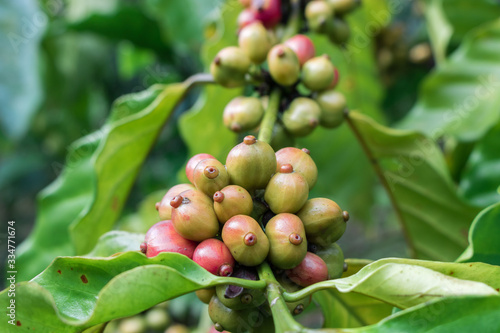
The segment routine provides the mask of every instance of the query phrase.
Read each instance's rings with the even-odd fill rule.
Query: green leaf
[[[430,41],[433,48],[435,59],[439,66],[446,58],[446,52],[448,44],[453,32],[453,28],[446,19],[443,7],[443,0],[427,0],[425,7],[425,14],[428,32]]]
[[[375,298],[399,308],[404,309],[436,299],[453,296],[474,295],[499,295],[494,288],[500,286],[500,267],[481,263],[472,264],[442,263],[416,261],[409,259],[383,259],[368,265],[355,274],[348,277],[320,282],[294,293],[284,293],[285,300],[294,301],[302,298],[318,290],[335,288],[343,293],[354,292]],[[449,271],[450,267],[454,270],[452,276],[444,274],[438,271]],[[482,282],[477,282],[486,279],[493,287]],[[471,278],[474,280],[467,280],[461,278]]]
[[[477,209],[466,204],[458,195],[440,151],[434,142],[419,133],[389,129],[378,124],[370,118],[356,112],[350,112],[348,119],[350,126],[357,134],[374,164],[379,170],[379,174],[391,198],[392,203],[403,226],[408,244],[416,256],[423,259],[430,259],[444,261],[451,261],[457,258],[467,245],[466,235],[471,222],[477,213]]]
[[[32,0],[4,1],[0,10],[0,123],[2,131],[10,138],[19,139],[27,130],[33,115],[37,109],[42,97],[40,77],[38,71],[39,43],[46,28],[47,18],[38,8],[37,1]]]
[[[68,154],[66,166],[60,176],[42,192],[39,198],[39,211],[34,230],[28,238],[18,249],[18,265],[23,267],[18,276],[18,280],[25,280],[34,276],[50,263],[53,258],[59,255],[70,255],[87,253],[93,248],[101,235],[110,230],[120,214],[131,187],[140,168],[163,125],[168,119],[177,104],[190,86],[186,84],[175,84],[166,86],[154,86],[144,92],[125,96],[117,100],[108,121],[100,130],[77,141],[71,146]]]
[[[86,257],[105,257],[114,255],[121,252],[134,251],[139,251],[140,245],[144,240],[145,235],[143,234],[133,233],[124,231],[114,230],[109,232],[108,232],[101,236],[93,250],[86,255]]]
[[[498,241],[498,235],[500,235],[500,203],[497,203],[483,210],[476,218],[473,222],[470,230],[469,239],[470,245],[457,261],[464,262],[483,262],[495,265],[500,265],[500,245]]]
[[[500,174],[498,171],[500,168],[500,149],[497,148],[500,141],[500,126],[498,125],[489,131],[475,146],[468,160],[462,177],[460,183],[460,188],[466,198],[473,204],[484,207],[500,201],[500,194],[497,192],[500,185]]]
[[[456,50],[446,63],[436,69],[424,82],[420,91],[417,103],[399,125],[402,128],[415,129],[421,131],[435,140],[445,134],[454,136],[463,141],[473,141],[483,136],[500,118],[500,95],[496,93],[500,82],[500,61],[498,55],[500,51],[500,19],[491,24],[481,27],[467,35],[460,47]]]
[[[264,281],[251,281],[233,278],[219,277],[211,274],[186,256],[175,253],[163,253],[153,258],[146,258],[143,254],[136,252],[127,252],[115,257],[107,258],[92,258],[64,257],[56,258],[46,270],[31,281],[16,284],[16,320],[21,321],[21,326],[16,328],[16,332],[28,331],[47,332],[78,332],[86,328],[114,319],[137,314],[163,301],[200,289],[222,284],[235,284],[251,288],[264,288]],[[0,294],[0,304],[9,304],[8,288]],[[5,319],[0,324],[0,332],[11,332],[11,327]]]

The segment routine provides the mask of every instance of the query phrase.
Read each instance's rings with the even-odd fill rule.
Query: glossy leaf
[[[39,46],[41,38],[46,28],[47,18],[40,10],[36,1],[28,0],[3,2],[0,11],[0,113],[0,126],[5,135],[11,138],[19,139],[27,130],[33,115],[36,111],[41,100],[41,84],[38,69]]]
[[[351,112],[349,116],[352,128],[357,132],[376,163],[380,166],[380,172],[393,199],[393,205],[405,230],[406,238],[412,252],[419,258],[446,261],[451,261],[457,258],[467,245],[467,231],[478,210],[466,204],[458,195],[445,164],[441,152],[434,142],[422,135],[415,132],[395,130],[381,126],[371,119],[356,112]]]
[[[427,77],[422,86],[417,103],[399,125],[399,127],[419,130],[435,139],[445,134],[453,135],[461,140],[468,141],[476,140],[484,135],[499,120],[500,96],[496,93],[500,84],[500,61],[498,57],[500,50],[500,20],[496,20],[491,24],[479,28],[468,35],[460,46],[450,57],[448,61]]]
[[[427,0],[425,3],[425,13],[427,28],[432,47],[433,47],[434,56],[438,65],[446,59],[446,53],[448,44],[453,32],[453,28],[446,19],[443,4],[443,0]]]
[[[472,224],[469,236],[469,241],[470,245],[458,260],[461,262],[483,262],[495,265],[500,265],[500,244],[498,240],[498,235],[500,235],[500,203],[497,203],[483,210],[476,218]]]
[[[68,154],[66,166],[58,178],[42,192],[39,198],[39,211],[35,227],[28,239],[18,249],[18,264],[24,268],[18,275],[18,280],[25,280],[34,276],[47,266],[54,257],[61,255],[83,254],[91,250],[101,235],[110,230],[120,213],[131,187],[140,168],[163,125],[188,88],[189,84],[174,84],[167,86],[154,86],[144,92],[125,96],[117,100],[106,124],[98,131],[79,140],[72,145]]]
[[[61,257],[56,259],[45,271],[29,282],[23,282],[16,285],[16,319],[22,324],[15,328],[15,332],[33,331],[42,332],[78,332],[86,328],[114,319],[137,314],[161,302],[199,289],[221,284],[240,284],[247,287],[263,288],[263,281],[250,281],[232,278],[224,278],[213,275],[185,256],[175,253],[163,253],[153,258],[146,258],[143,254],[136,252],[127,252],[115,257],[107,258],[95,258]],[[0,331],[9,333],[13,327],[4,320],[0,324]],[[4,290],[0,295],[1,305],[9,302],[8,290]]]
[[[104,257],[111,256],[117,254],[121,252],[133,251],[137,251],[140,249],[140,245],[144,240],[145,235],[143,234],[127,232],[125,231],[114,230],[106,233],[100,237],[94,249],[85,256],[88,257]]]

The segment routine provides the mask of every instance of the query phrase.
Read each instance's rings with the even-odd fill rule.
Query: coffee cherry
[[[326,33],[330,41],[333,43],[341,45],[347,42],[350,36],[350,28],[346,21],[338,18],[334,18],[333,20],[328,21],[326,28]]]
[[[259,125],[264,113],[264,109],[260,100],[255,97],[236,97],[227,104],[223,113],[223,121],[225,126],[229,129],[237,133],[254,129]]]
[[[295,172],[297,172],[303,175],[307,182],[310,190],[313,188],[316,183],[318,175],[318,172],[316,164],[310,156],[310,151],[304,148],[300,149],[293,147],[287,147],[283,148],[276,152],[277,168],[277,172],[281,166],[285,164],[291,164]]]
[[[190,158],[186,165],[185,172],[186,170],[186,175],[189,181],[194,184],[194,180],[193,176],[194,170],[198,163],[205,159],[212,159],[216,158],[209,154],[201,153],[203,154],[197,154]]]
[[[247,55],[251,62],[256,64],[260,64],[265,61],[268,53],[272,46],[271,41],[268,35],[267,31],[261,22],[254,22],[249,24],[242,29],[239,34],[238,40],[238,44],[241,50]]]
[[[239,47],[230,46],[221,50],[216,56],[210,66],[210,71],[215,81],[219,84],[227,88],[232,88],[242,86],[245,82],[245,76],[249,69],[251,64],[248,57]]]
[[[282,120],[285,127],[288,132],[297,137],[302,137],[311,133],[318,125],[321,114],[321,110],[318,104],[312,99],[304,97],[298,97],[293,100],[288,109],[284,111]]]
[[[170,205],[170,201],[176,196],[182,192],[191,189],[195,189],[194,185],[188,184],[178,184],[169,189],[166,193],[162,199],[156,206],[161,220],[167,220],[171,219],[171,214],[172,208]]]
[[[164,331],[166,327],[170,324],[171,320],[169,314],[165,309],[158,307],[154,307],[145,313],[145,318],[148,329],[149,328],[156,331]]]
[[[252,1],[252,5],[250,7],[256,14],[256,18],[263,23],[266,28],[271,28],[280,22],[281,18],[281,0],[261,0],[257,1]]]
[[[322,92],[317,95],[316,100],[320,107],[321,108],[320,125],[326,128],[336,128],[343,122],[344,118],[344,111],[347,107],[346,100],[343,94],[334,90],[327,90]]]
[[[125,318],[121,320],[118,329],[119,332],[128,333],[145,333],[147,329],[145,320],[142,316],[136,315],[136,316]]]
[[[310,38],[304,35],[298,34],[285,41],[284,44],[294,51],[298,58],[301,68],[304,64],[304,63],[315,56],[315,48],[313,43]]]
[[[199,162],[196,167],[193,174],[193,178],[196,188],[211,197],[216,192],[229,184],[229,176],[225,167],[222,163],[215,159],[206,159]]]
[[[310,252],[307,252],[306,256],[299,265],[291,269],[286,271],[287,276],[295,283],[302,287],[306,287],[315,283],[327,280],[328,278],[328,269],[326,264],[321,257],[317,255]]]
[[[305,308],[309,306],[312,300],[312,294],[294,302],[286,302],[287,307],[292,315],[298,315],[303,312]],[[285,290],[286,292],[291,293],[297,291],[302,288],[296,284],[289,279],[285,272],[280,273],[282,274],[276,274],[276,279]]]
[[[161,221],[153,225],[147,232],[145,236],[145,246],[143,246],[145,253],[148,258],[156,256],[161,252],[174,252],[182,254],[192,259],[197,243],[193,241],[184,238],[175,231],[172,221],[167,220],[165,221]]]
[[[247,8],[240,12],[237,19],[237,24],[238,22],[239,29],[241,29],[250,24],[254,22],[258,22],[257,16],[255,12],[250,9]]]
[[[307,242],[304,227],[301,220],[295,215],[287,213],[281,213],[270,219],[266,226],[266,234],[269,240],[270,246],[269,255],[268,257],[271,263],[278,268],[283,269],[290,269],[298,265],[304,258],[307,252]]]
[[[211,288],[209,288],[197,290],[195,293],[199,300],[208,305],[211,299],[215,294],[216,292],[215,287]]]
[[[253,208],[253,201],[251,195],[242,187],[235,185],[229,185],[214,194],[213,198],[214,202],[214,210],[219,221],[224,224],[227,220],[236,215],[251,215]]]
[[[334,71],[335,69],[328,56],[324,55],[322,56],[316,57],[309,60],[305,63],[302,69],[302,81],[307,88],[314,91],[320,91],[326,89],[331,84],[334,79]]]
[[[278,150],[283,148],[286,147],[292,146],[295,144],[295,140],[293,136],[285,130],[284,126],[283,125],[279,123],[275,123],[274,128],[273,126],[272,138],[270,144],[274,150]]]
[[[293,168],[291,164],[282,164],[278,172],[273,176],[266,187],[264,198],[272,211],[277,214],[282,213],[295,213],[302,207],[307,200],[309,192],[309,187],[305,178],[301,173],[294,172]]]
[[[216,294],[218,298],[225,306],[234,310],[240,310],[252,308],[256,308],[264,303],[266,298],[264,294],[261,290],[253,289],[243,289],[236,295],[232,295],[226,291],[231,288],[235,286],[225,285],[217,285],[216,288]]]
[[[308,240],[312,243],[322,246],[327,246],[327,245],[337,241],[343,234],[346,228],[346,223],[345,214],[335,202],[326,198],[314,198],[307,201],[300,211],[297,212],[297,216],[302,220]]]
[[[244,331],[245,328],[247,328],[248,315],[251,313],[255,313],[255,309],[238,310],[234,310],[227,307],[220,301],[216,295],[212,297],[212,298],[209,304],[208,309],[209,316],[214,324],[216,329],[221,332],[225,330],[232,332],[237,332]]]
[[[271,49],[268,54],[267,58],[269,69],[270,74],[273,79],[279,84],[285,86],[290,86],[297,82],[299,78],[300,74],[300,64],[297,55],[287,46],[283,44],[278,44]]]
[[[353,10],[360,4],[360,0],[326,0],[326,1],[333,9],[336,15],[343,15]]]
[[[172,210],[172,221],[176,231],[185,238],[195,241],[202,241],[206,239],[214,237],[219,232],[219,224],[213,208],[212,200],[199,190],[188,190],[175,197],[171,202]]]
[[[212,274],[222,276],[230,276],[233,272],[235,261],[226,245],[218,239],[213,238],[211,239],[207,239],[201,242],[196,248],[193,255],[193,260]]]
[[[309,27],[312,31],[320,33],[324,33],[326,30],[327,21],[329,21],[333,16],[333,11],[331,6],[327,2],[320,0],[315,0],[310,2],[306,5],[305,12],[305,16],[307,20]]]
[[[265,188],[272,175],[274,174],[276,167],[276,160],[274,151],[270,145],[265,142],[258,140],[253,136],[250,135],[245,137],[243,142],[234,147],[227,156],[226,165],[232,184],[238,185],[243,187],[249,191],[256,189],[261,189]]]
[[[344,271],[344,258],[343,251],[337,243],[332,243],[324,247],[318,246],[316,250],[316,254],[321,257],[327,266],[329,279],[333,279],[340,278]]]
[[[247,266],[256,266],[263,262],[268,255],[270,246],[269,241],[256,220],[249,216],[243,215],[236,215],[229,219],[224,225],[222,231],[222,239],[231,252],[234,258],[241,264]]]

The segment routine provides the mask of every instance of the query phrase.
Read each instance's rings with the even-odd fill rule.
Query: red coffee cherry
[[[184,238],[175,231],[172,221],[168,220],[164,221],[161,221],[152,226],[147,232],[145,238],[145,246],[143,246],[147,257],[153,257],[157,255],[161,252],[174,252],[186,255],[191,259],[193,258],[193,254],[198,243]]]
[[[281,18],[281,0],[260,0],[256,1],[252,1],[252,5],[250,7],[256,14],[256,18],[263,23],[266,28],[272,28],[280,22]]]
[[[221,241],[213,238],[202,241],[196,248],[193,255],[193,260],[212,274],[222,276],[229,276],[232,274],[235,263],[235,261],[226,245]]]
[[[317,255],[307,251],[307,254],[299,265],[291,269],[286,271],[287,276],[295,283],[302,287],[306,287],[315,283],[327,280],[328,278],[328,269],[326,264],[321,257]]]
[[[194,184],[194,180],[193,177],[194,170],[197,164],[201,161],[209,158],[213,159],[216,158],[209,154],[201,153],[203,154],[197,154],[190,158],[186,165],[186,175],[189,181]]]
[[[294,51],[298,58],[301,67],[307,61],[315,56],[315,48],[313,43],[310,38],[304,35],[298,34],[285,41],[284,44]]]

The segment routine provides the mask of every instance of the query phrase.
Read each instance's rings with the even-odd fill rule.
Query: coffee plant
[[[219,17],[203,49],[202,58],[206,70],[179,83],[155,84],[142,91],[118,98],[102,129],[78,140],[68,150],[67,163],[57,180],[40,194],[36,225],[30,236],[17,248],[16,280],[0,293],[6,315],[0,323],[1,332],[190,332],[175,313],[175,304],[185,299],[201,317],[195,332],[500,332],[500,211],[499,178],[500,102],[497,85],[500,74],[500,5],[492,1],[426,0],[418,8],[425,16],[431,47],[412,48],[414,61],[435,61],[435,69],[425,76],[416,104],[404,118],[389,123],[380,112],[380,77],[390,81],[398,61],[398,47],[385,28],[408,1],[340,0],[230,0],[221,5]],[[190,155],[178,174],[169,176],[171,187],[146,197],[134,219],[139,220],[140,230],[130,228],[120,216],[139,171],[165,125],[176,120]],[[359,225],[383,200],[399,224],[398,234],[405,243],[407,253],[389,251],[396,238],[379,238],[378,244],[366,241]],[[350,258],[356,246],[368,247],[375,254],[381,247],[390,257],[375,260]],[[174,113],[195,91],[200,99],[179,118]],[[373,194],[373,180],[380,184]]]

